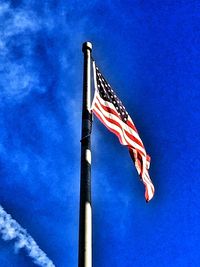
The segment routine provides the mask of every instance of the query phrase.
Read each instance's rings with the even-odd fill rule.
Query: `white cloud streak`
[[[0,232],[2,236],[3,240],[8,241],[13,240],[15,245],[15,250],[17,253],[20,249],[24,249],[33,260],[34,263],[39,266],[44,267],[56,267],[53,263],[47,256],[39,247],[33,238],[28,234],[26,230],[21,227],[3,208],[4,207],[0,206]]]

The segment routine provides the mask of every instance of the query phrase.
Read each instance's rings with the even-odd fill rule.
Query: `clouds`
[[[38,88],[39,82],[37,73],[34,70],[34,64],[32,64],[31,59],[33,45],[31,41],[40,28],[40,21],[37,20],[34,12],[21,9],[12,9],[8,3],[0,3],[0,22],[2,26],[0,32],[0,57],[1,61],[0,72],[0,86],[1,90],[0,93],[1,101],[3,97],[4,98],[8,99],[13,97],[16,100],[25,96],[34,88]]]
[[[76,266],[77,254],[79,183],[80,143],[82,91],[82,75],[83,59],[81,49],[82,41],[94,41],[94,55],[101,56],[102,70],[107,61],[108,71],[106,75],[110,80],[110,73],[116,77],[112,71],[115,65],[113,60],[118,51],[117,46],[126,50],[126,45],[116,38],[121,35],[121,31],[125,32],[124,28],[120,28],[122,24],[120,13],[109,0],[102,3],[98,1],[93,1],[89,3],[84,1],[45,1],[24,0],[6,2],[0,4],[0,33],[0,143],[0,161],[1,179],[0,202],[11,211],[14,217],[19,218],[59,266]],[[95,164],[93,185],[95,189],[95,198],[97,205],[103,194],[106,200],[114,203],[114,208],[108,208],[110,214],[107,219],[112,222],[113,215],[110,211],[113,209],[116,215],[118,211],[118,202],[126,204],[130,198],[126,194],[127,190],[121,190],[120,180],[124,184],[122,173],[126,167],[127,153],[121,168],[115,154],[122,155],[118,142],[102,128],[96,125],[93,136],[94,157],[93,162],[101,162],[102,165]],[[116,144],[114,152],[112,148],[112,143]],[[119,54],[116,58],[124,59]],[[23,241],[18,246],[24,246]],[[14,236],[12,230],[9,235]],[[102,205],[98,206],[100,212]],[[125,188],[129,186],[128,181]]]
[[[53,263],[39,247],[36,243],[34,239],[29,235],[25,229],[24,229],[14,220],[12,218],[9,214],[7,214],[5,210],[0,205],[0,232],[2,236],[2,237],[5,241],[9,241],[14,240],[15,244],[15,248],[16,252],[21,249],[24,248],[30,257],[33,259],[34,263],[42,267],[56,267]]]
[[[18,214],[26,228],[33,233],[35,238],[44,246],[51,257],[56,259],[60,266],[72,265],[72,261],[76,260],[75,256],[71,257],[71,249],[76,252],[77,234],[76,224],[78,215],[79,171],[79,158],[81,110],[82,70],[82,59],[81,44],[85,37],[85,28],[88,20],[86,16],[77,16],[77,12],[80,7],[73,4],[69,5],[64,1],[13,1],[0,4],[0,29],[0,119],[1,123],[0,134],[0,154],[1,184],[0,203],[11,210],[14,217]],[[26,245],[23,240],[17,243],[19,247]],[[15,232],[9,230],[10,239]],[[73,8],[75,17],[71,16]],[[35,255],[35,250],[29,253]],[[66,234],[65,229],[70,229]],[[23,262],[18,266],[24,266]]]

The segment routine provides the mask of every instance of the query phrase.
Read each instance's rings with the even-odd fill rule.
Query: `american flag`
[[[148,170],[150,166],[150,156],[146,152],[145,148],[136,128],[132,120],[127,111],[118,97],[110,85],[106,80],[97,67],[93,61],[94,84],[95,86],[95,92],[94,97],[91,108],[93,112],[104,125],[112,132],[117,136],[121,144],[128,147],[129,152],[131,157],[135,165],[137,171],[145,187],[145,198],[147,202],[151,200],[154,194],[154,187],[149,175]]]

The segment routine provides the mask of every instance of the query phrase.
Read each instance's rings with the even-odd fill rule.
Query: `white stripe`
[[[144,173],[146,169],[146,155],[145,158],[143,155],[142,157],[142,163],[143,161],[142,168],[142,172]]]
[[[147,179],[152,191],[154,191],[154,187],[148,172],[147,169],[145,174],[147,178]]]
[[[138,166],[137,168],[136,161],[135,159],[135,166],[137,171],[140,176],[142,181],[145,186],[147,194],[148,194],[149,200],[153,197],[154,191],[154,187],[150,178],[149,175],[147,168],[144,168],[143,173],[144,174],[140,175],[142,169]],[[146,157],[142,157],[142,165],[145,166],[145,162],[147,162],[146,158],[145,160],[144,158]],[[132,148],[133,154],[134,152],[134,148]]]
[[[120,118],[113,114],[108,111],[104,110],[102,106],[101,109],[104,113],[104,114],[107,113],[106,117],[112,118],[113,119],[119,123],[120,123],[121,127],[124,129],[136,138],[143,145],[143,144],[137,132],[136,132],[130,127],[120,119]],[[105,104],[109,102],[106,102],[106,101],[102,103],[102,101],[98,101],[101,99],[97,98],[96,105],[97,103],[100,108],[101,104],[105,106],[107,105]],[[115,110],[114,110],[115,112],[117,111]],[[145,148],[143,147],[142,147],[143,149]],[[110,106],[109,108],[111,108]],[[146,155],[146,152],[145,153]]]
[[[105,124],[113,125],[113,126],[118,128],[119,130],[116,129],[118,133],[119,133],[121,138],[123,138],[123,139],[125,143],[125,144],[122,145],[130,146],[136,148],[137,146],[137,149],[142,150],[140,146],[135,143],[135,142],[130,139],[129,138],[121,128],[115,124],[108,121],[106,115],[105,116],[104,112],[107,113],[106,111],[102,110],[102,108],[100,108],[100,111],[104,119]],[[99,114],[99,109],[95,109],[96,112],[97,110]],[[112,117],[110,113],[107,114],[109,114],[111,119],[112,119]]]
[[[153,189],[151,185],[152,185],[150,178],[146,172],[145,172],[142,177],[143,181],[151,188],[151,192],[152,190]]]
[[[120,133],[118,129],[118,131],[121,137],[125,140],[125,144],[121,143],[124,145],[129,146],[136,149],[138,152],[142,154],[142,157],[146,151],[140,146],[128,137],[127,135],[122,128],[118,126],[114,123],[110,122],[107,120],[108,118],[104,113],[107,113],[104,109],[103,111],[101,107],[100,110],[100,111],[102,115],[104,118],[105,125],[106,124],[113,125],[119,129],[120,129]],[[110,115],[109,118],[112,119],[113,119],[109,112],[108,114]],[[97,111],[97,108],[94,110]],[[119,123],[120,125],[120,122]]]
[[[102,99],[98,93],[96,95],[96,104],[99,101],[101,104],[112,109],[113,111],[117,112],[115,106],[113,104]],[[124,128],[137,139],[141,142],[142,145],[143,143],[138,134],[138,133],[131,128],[125,123],[121,120],[120,119],[123,128]],[[129,120],[133,123],[130,117],[129,115]],[[115,116],[116,119],[116,116],[112,114],[114,116]]]
[[[154,187],[148,173],[146,172],[143,176],[143,180],[145,184],[147,187],[148,191],[148,195],[152,197],[154,192]]]
[[[93,67],[94,81],[95,91],[94,98],[92,104],[91,109],[93,109],[101,119],[105,125],[106,126],[111,130],[113,130],[117,132],[119,136],[118,137],[121,144],[127,146],[131,147],[131,149],[137,151],[142,157],[142,166],[138,168],[136,167],[136,168],[140,176],[142,181],[145,186],[145,195],[149,202],[153,196],[154,194],[154,187],[149,175],[148,170],[150,166],[150,161],[147,160],[147,156],[145,148],[141,139],[139,136],[138,132],[133,129],[125,123],[117,116],[103,109],[102,105],[109,108],[114,111],[117,112],[117,111],[113,103],[105,101],[100,97],[99,92],[97,86],[97,82],[96,69],[95,62],[93,62]],[[129,138],[128,135],[124,132],[126,131],[140,142],[142,146],[139,145]],[[113,123],[109,122],[108,119],[111,119],[117,123],[120,124],[121,128]],[[128,121],[134,125],[132,126],[135,126],[130,116],[128,114]],[[135,163],[135,167],[136,165],[136,160],[134,160]],[[94,107],[96,103],[97,107]],[[141,154],[144,153],[144,155]]]
[[[105,117],[103,115],[98,109],[94,109],[97,114],[98,112],[98,114],[101,118],[107,127],[108,125],[108,128],[110,128],[118,132],[122,140],[120,140],[120,143],[123,145],[128,146],[128,144],[124,138],[124,137],[120,128],[117,126],[107,121]]]
[[[112,119],[121,125],[122,129],[122,133],[124,137],[127,141],[127,144],[132,146],[137,149],[138,149],[146,155],[146,152],[143,147],[142,147],[138,144],[136,143],[128,137],[124,130],[124,123],[120,123],[123,122],[116,116],[104,110],[99,103],[96,102],[97,105],[100,110],[103,114],[105,118],[109,118]],[[128,128],[129,128],[127,125],[126,129],[128,132]],[[95,107],[94,109],[96,110]]]

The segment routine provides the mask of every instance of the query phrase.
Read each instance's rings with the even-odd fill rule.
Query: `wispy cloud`
[[[33,87],[38,87],[39,82],[37,73],[33,71],[33,65],[31,62],[32,44],[31,40],[33,36],[40,28],[40,20],[35,16],[34,12],[21,9],[12,9],[8,3],[0,3],[0,22],[3,26],[0,30],[0,57],[1,61],[0,72],[0,83],[1,91],[0,96],[6,98],[14,97],[17,98],[22,97],[28,94]],[[17,53],[20,55],[16,58]]]
[[[0,205],[0,232],[4,240],[7,241],[13,240],[15,244],[15,250],[16,252],[21,249],[25,249],[28,254],[33,260],[34,263],[42,267],[56,267],[53,263],[47,256],[39,247],[33,238],[28,234],[26,230],[21,227]]]

